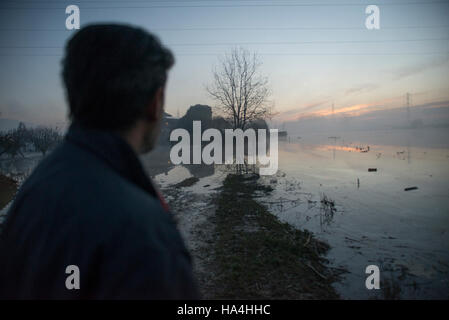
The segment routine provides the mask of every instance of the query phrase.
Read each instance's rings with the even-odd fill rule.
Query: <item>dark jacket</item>
[[[63,142],[47,157],[41,162],[21,187],[9,211],[0,235],[0,298],[53,299],[194,299],[199,297],[193,278],[190,257],[169,212],[164,208],[158,195],[135,153],[127,143],[117,135],[105,132],[85,129],[73,123]],[[65,273],[68,265],[76,265],[80,272],[80,289],[66,289],[66,280],[72,273]]]

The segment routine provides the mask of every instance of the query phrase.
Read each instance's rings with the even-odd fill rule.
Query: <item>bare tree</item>
[[[39,127],[32,130],[30,136],[30,140],[36,150],[40,151],[45,156],[46,152],[60,142],[61,136],[57,130],[52,128],[46,127]]]
[[[9,130],[8,132],[0,132],[0,157],[4,153],[9,154],[13,159],[18,155],[24,156],[23,152],[25,148],[28,141],[28,130],[22,122],[20,122],[18,128]]]
[[[224,117],[229,119],[233,125],[234,129],[238,128],[243,129],[251,122],[258,119],[265,119],[271,116],[271,106],[268,100],[270,93],[268,85],[268,79],[260,74],[260,69],[261,63],[257,55],[242,48],[234,48],[230,54],[225,55],[224,59],[221,59],[219,66],[213,72],[213,76],[214,80],[211,86],[206,87],[207,92],[217,103]]]
[[[11,131],[9,132],[1,132],[0,135],[0,157],[3,153],[8,154],[13,158],[17,156],[17,154],[21,154],[23,158],[23,155],[20,149],[21,149],[21,145],[19,141],[16,138]]]

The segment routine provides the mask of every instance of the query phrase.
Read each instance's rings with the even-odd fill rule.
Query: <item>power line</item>
[[[367,6],[369,3],[291,3],[262,3],[256,4],[218,4],[180,5],[162,5],[140,6],[132,6],[128,5],[124,6],[92,6],[86,7],[82,6],[81,9],[85,10],[98,9],[136,9],[159,8],[223,8],[246,7],[337,7],[360,6]],[[448,1],[418,1],[413,2],[403,2],[397,3],[391,2],[387,3],[377,4],[379,6],[397,6],[422,5],[445,4],[449,4]],[[38,7],[3,7],[5,8],[0,8],[0,10],[58,10],[65,9],[65,7],[44,7],[46,8]]]
[[[114,3],[170,3],[209,2],[265,2],[277,2],[274,0],[128,0],[85,0],[76,0],[76,3],[104,3],[102,4]],[[74,1],[68,0],[6,0],[3,2],[20,3],[71,3]],[[424,3],[424,1],[395,1],[393,4],[402,5],[400,4],[419,3]],[[350,2],[342,3],[342,5],[368,5],[372,3],[368,1],[364,3],[356,2]],[[375,2],[379,5],[392,4],[392,0],[383,2]],[[325,2],[321,2],[316,5],[333,5],[336,3]],[[283,0],[283,2],[302,2],[299,0]],[[310,1],[302,1],[304,5],[314,4]],[[441,0],[439,1],[432,1],[435,2],[446,2]]]
[[[212,31],[221,30],[358,30],[369,31],[365,26],[355,27],[266,27],[260,26],[262,27],[191,27],[169,28],[159,28],[151,29],[149,30],[162,31],[174,31],[193,30],[197,31],[204,30],[214,30]],[[442,25],[438,26],[407,26],[387,27],[383,27],[379,30],[387,29],[385,30],[398,29],[408,29],[445,28],[449,28],[449,25]]]
[[[188,43],[166,44],[172,46],[204,46],[237,45],[277,45],[300,44],[323,44],[356,43],[377,43],[400,42],[408,42],[431,41],[445,41],[449,40],[449,38],[428,38],[426,39],[399,39],[377,40],[343,40],[309,41],[298,41],[290,42],[286,41],[274,42],[259,42],[255,41],[241,42],[233,42],[211,43]]]
[[[408,91],[406,94],[406,104],[407,116],[407,120],[410,124],[410,101],[411,95]]]
[[[424,38],[422,39],[397,39],[375,40],[337,40],[315,41],[298,41],[290,42],[286,41],[276,42],[270,42],[264,41],[259,42],[255,41],[239,42],[228,42],[206,43],[167,43],[166,46],[216,46],[243,45],[269,45],[310,44],[333,44],[356,43],[373,43],[406,42],[433,41],[448,41],[449,38]],[[35,46],[25,45],[23,46],[0,46],[0,48],[5,49],[9,49],[24,48],[28,49],[32,48],[37,49],[60,49],[64,47],[58,46]]]
[[[259,55],[264,56],[393,56],[416,55],[449,55],[449,51],[445,52],[413,52],[391,53],[348,53],[350,52],[342,53],[324,53],[320,52],[314,53],[258,53]],[[0,56],[11,56],[15,57],[26,56],[39,56],[46,57],[44,56],[60,57],[64,54],[60,53],[53,54],[39,54],[7,53],[0,53]],[[177,53],[176,56],[218,56],[223,53]]]
[[[272,31],[281,30],[357,30],[371,32],[365,26],[355,27],[313,27],[309,26],[301,27],[263,27],[265,26],[257,27],[228,27],[225,26],[221,27],[162,27],[148,28],[148,30],[153,31],[208,31],[231,30],[252,30],[256,31],[261,30],[274,30]],[[46,31],[73,32],[73,30],[68,30],[62,27],[60,28],[0,28],[0,31],[37,31],[35,32]],[[416,25],[412,26],[405,26],[387,27],[383,27],[378,31],[386,30],[409,29],[428,29],[449,28],[449,25],[427,26],[419,26]]]
[[[180,3],[199,2],[260,2],[274,2],[277,0],[76,0],[76,3],[114,3],[156,3],[167,2],[171,3],[176,2]],[[3,2],[20,3],[37,3],[41,2],[54,3],[71,3],[74,1],[68,0],[6,0]],[[312,4],[311,0],[307,2],[308,1],[294,0],[281,0],[284,2],[304,2],[304,4]],[[397,1],[393,3],[400,4],[406,4],[411,2],[415,3],[421,1]],[[368,1],[364,3],[356,2],[345,2],[352,4],[364,4],[369,5],[371,2]],[[381,3],[375,2],[381,5],[387,3],[391,3],[391,1]],[[321,2],[321,4],[333,4],[328,2]]]

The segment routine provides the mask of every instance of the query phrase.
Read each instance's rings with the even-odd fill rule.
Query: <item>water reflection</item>
[[[200,179],[214,175],[215,171],[215,165],[197,164],[173,165],[170,160],[170,147],[166,146],[158,146],[155,150],[145,155],[141,156],[141,160],[144,167],[148,174],[153,178],[159,177],[158,182],[161,178],[164,184],[173,184],[178,183],[187,178],[191,177],[195,177]],[[166,178],[160,177],[162,174]]]
[[[278,179],[278,185],[273,195],[273,199],[284,198],[299,199],[302,204],[297,208],[279,210],[273,205],[272,210],[282,219],[300,228],[306,228],[328,240],[332,247],[329,256],[336,267],[346,267],[350,272],[338,288],[344,298],[366,298],[375,297],[374,293],[368,292],[364,286],[364,268],[370,264],[379,264],[383,273],[399,282],[402,298],[447,298],[449,282],[449,189],[449,148],[423,147],[414,145],[414,137],[410,134],[410,139],[401,145],[376,144],[372,139],[369,143],[360,139],[354,140],[344,137],[330,141],[328,137],[323,137],[320,143],[313,143],[304,135],[299,143],[279,143],[279,168],[285,175],[285,181]],[[288,191],[283,185],[288,185],[288,180],[299,182],[302,189]],[[335,210],[331,210],[322,195],[334,201]],[[414,191],[403,191],[409,186],[419,186]],[[313,195],[307,198],[301,192]]]
[[[329,242],[332,248],[328,255],[334,267],[343,267],[349,270],[344,281],[337,288],[344,298],[373,298],[376,293],[367,291],[364,285],[366,265],[378,264],[386,278],[400,281],[401,298],[447,298],[449,283],[449,151],[448,140],[443,141],[426,132],[383,132],[373,133],[364,137],[362,133],[331,138],[326,135],[287,140],[279,144],[279,172],[274,176],[262,177],[263,182],[275,188],[270,196],[265,195],[257,200],[264,204],[282,220],[300,228],[308,229]],[[163,185],[178,183],[191,176],[206,180],[219,173],[220,169],[213,165],[173,165],[169,160],[170,147],[159,147],[151,153],[142,157],[142,163],[149,174],[159,183]],[[40,158],[0,160],[0,170],[17,174],[30,172]],[[410,186],[418,186],[417,190],[403,191]],[[200,186],[204,192],[209,192],[204,182]]]

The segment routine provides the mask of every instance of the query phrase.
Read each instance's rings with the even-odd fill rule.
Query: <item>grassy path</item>
[[[312,234],[307,231],[297,230],[285,223],[281,222],[262,205],[256,202],[252,196],[257,191],[270,192],[270,188],[265,187],[257,183],[257,176],[247,177],[229,174],[224,182],[223,189],[218,195],[215,215],[211,217],[215,230],[213,230],[213,240],[209,248],[212,257],[213,283],[207,286],[214,289],[214,293],[208,292],[208,298],[227,299],[335,299],[339,297],[330,284],[337,279],[326,265],[326,259],[322,256],[329,248],[327,244],[314,238]]]

